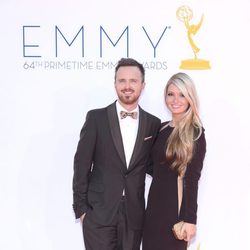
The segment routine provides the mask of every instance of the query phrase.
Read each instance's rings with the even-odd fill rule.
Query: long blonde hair
[[[185,73],[177,73],[170,78],[165,88],[165,100],[166,100],[168,88],[170,84],[174,84],[182,93],[187,100],[189,104],[188,108],[184,114],[182,118],[175,126],[171,134],[168,139],[167,143],[166,156],[167,160],[172,160],[171,168],[177,171],[179,175],[183,176],[186,170],[188,164],[191,160],[195,149],[195,142],[200,136],[202,132],[202,124],[198,112],[198,100],[193,80]]]

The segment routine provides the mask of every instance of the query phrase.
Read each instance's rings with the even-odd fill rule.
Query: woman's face
[[[166,104],[168,108],[172,114],[173,117],[180,116],[185,113],[189,106],[189,104],[187,100],[182,93],[179,88],[174,85],[175,84],[170,84],[168,87],[166,95]]]

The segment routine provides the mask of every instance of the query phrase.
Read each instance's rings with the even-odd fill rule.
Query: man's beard
[[[139,95],[138,97],[136,96],[130,96],[118,95],[118,97],[121,103],[128,105],[131,105],[137,102],[139,98]]]

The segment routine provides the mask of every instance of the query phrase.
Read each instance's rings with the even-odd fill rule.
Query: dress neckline
[[[169,128],[174,129],[174,127],[170,125],[170,121],[167,121],[169,122],[165,122],[167,123],[161,127],[160,132],[169,127]]]

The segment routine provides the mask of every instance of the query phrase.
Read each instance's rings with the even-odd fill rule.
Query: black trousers
[[[99,225],[95,223],[91,220],[91,215],[86,214],[86,215],[83,221],[83,233],[85,245],[86,250],[140,250],[140,247],[142,232],[141,230],[132,230],[128,228],[127,218],[126,214],[124,198],[121,202],[119,209],[115,218],[112,224],[107,226]]]

